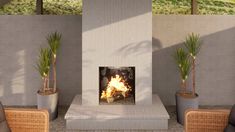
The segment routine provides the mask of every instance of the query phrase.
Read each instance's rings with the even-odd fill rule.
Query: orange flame
[[[126,93],[132,89],[128,87],[128,85],[127,87],[123,81],[122,83],[122,78],[118,75],[114,76],[116,77],[111,77],[111,81],[109,82],[107,87],[106,90],[103,90],[101,95],[101,99],[105,99],[114,97],[114,94],[117,92],[121,92],[124,98],[125,96],[126,98]]]

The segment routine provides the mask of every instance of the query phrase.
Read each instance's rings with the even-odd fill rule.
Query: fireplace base
[[[81,105],[82,103],[81,95],[76,95],[72,103],[65,116],[66,122],[66,128],[69,130],[75,130],[73,129],[82,130],[142,130],[144,129],[149,130],[168,129],[168,122],[169,116],[167,112],[158,95],[153,95],[153,104],[148,106],[134,105],[109,105],[89,106],[85,106]]]

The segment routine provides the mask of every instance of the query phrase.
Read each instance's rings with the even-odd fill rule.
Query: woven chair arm
[[[30,109],[14,108],[7,108],[5,109],[6,117],[7,121],[12,131],[13,132],[49,132],[49,115],[47,110]]]
[[[224,130],[224,129],[228,123],[228,118],[230,110],[224,110],[226,109],[220,110],[216,110],[200,109],[196,110],[190,109],[186,111],[185,116],[185,131],[188,132],[223,132]]]

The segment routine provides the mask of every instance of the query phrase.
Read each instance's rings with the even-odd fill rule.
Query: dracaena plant
[[[57,92],[56,91],[57,85],[56,87],[57,82],[56,73],[56,65],[57,53],[60,46],[61,40],[61,34],[56,32],[51,34],[47,37],[47,39],[52,55],[52,59],[53,75],[53,92]]]
[[[186,90],[187,92],[186,87],[187,87],[186,85],[186,81],[188,78],[190,71],[191,67],[191,63],[189,59],[188,59],[189,57],[187,52],[185,52],[183,48],[180,48],[176,50],[174,57],[178,67],[180,73],[181,79],[181,92],[182,90],[185,94]]]
[[[37,70],[41,76],[44,82],[43,84],[43,88],[40,91],[40,92],[45,93],[46,91],[49,87],[49,75],[50,71],[51,59],[51,53],[49,48],[41,48],[40,51],[38,58],[38,63],[37,61],[36,68]]]
[[[196,92],[195,91],[195,71],[196,73],[195,68],[195,62],[197,57],[196,57],[199,52],[201,47],[200,36],[197,34],[191,33],[193,34],[190,34],[186,37],[185,46],[188,51],[191,61],[192,65],[192,81],[193,85],[192,89],[192,93],[194,96]]]

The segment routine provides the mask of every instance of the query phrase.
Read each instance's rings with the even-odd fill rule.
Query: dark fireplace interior
[[[135,103],[135,67],[99,67],[99,104],[102,105],[134,105]]]

